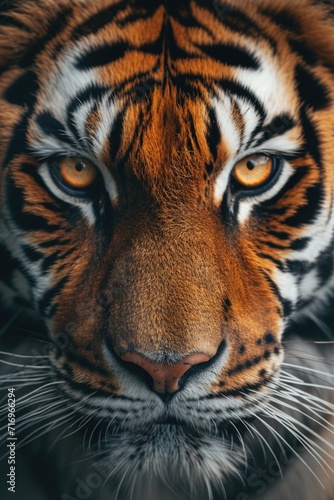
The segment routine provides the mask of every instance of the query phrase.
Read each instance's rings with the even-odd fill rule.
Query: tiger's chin
[[[158,491],[163,491],[162,486],[166,486],[176,494],[183,490],[183,499],[186,491],[190,499],[202,489],[209,491],[215,485],[221,487],[227,476],[239,474],[239,470],[244,461],[244,456],[236,446],[222,435],[210,434],[197,429],[191,430],[181,425],[168,423],[158,424],[133,432],[111,435],[106,443],[106,452],[104,458],[98,461],[98,467],[122,488],[122,481],[126,476],[125,496],[135,487],[137,496],[145,494],[145,498],[149,497],[149,489],[154,487]]]

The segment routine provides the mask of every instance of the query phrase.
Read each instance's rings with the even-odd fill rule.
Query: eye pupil
[[[80,161],[78,161],[77,163],[76,161],[75,168],[78,172],[80,172],[84,169],[85,165],[84,162]]]
[[[254,169],[256,165],[254,161],[253,160],[249,160],[247,163],[247,167],[249,170],[253,170]]]

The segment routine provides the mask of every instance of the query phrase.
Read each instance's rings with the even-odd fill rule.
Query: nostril
[[[139,353],[127,351],[120,357],[123,361],[134,364],[142,369],[152,377],[153,383],[153,390],[160,395],[169,395],[178,391],[179,389],[180,378],[193,366],[203,364],[210,360],[210,356],[203,353],[195,353],[185,357],[180,361],[172,364],[156,363]]]

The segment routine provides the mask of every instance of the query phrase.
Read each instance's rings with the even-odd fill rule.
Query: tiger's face
[[[305,0],[290,5],[287,1],[176,2],[66,1],[24,2],[8,22],[1,40],[0,59],[2,64],[0,133],[1,141],[1,243],[14,259],[14,267],[2,284],[3,295],[11,299],[17,297],[44,319],[56,347],[50,359],[63,392],[73,402],[87,399],[79,411],[103,420],[120,439],[117,451],[110,447],[110,461],[124,453],[135,465],[140,460],[149,471],[152,463],[183,465],[191,454],[194,466],[211,478],[233,469],[236,461],[222,437],[227,426],[241,418],[247,418],[264,407],[278,381],[283,356],[282,339],[290,319],[306,310],[316,299],[324,300],[333,286],[333,200],[334,60],[327,41],[334,39],[334,32],[322,9]],[[52,22],[46,22],[44,7],[52,11]]]

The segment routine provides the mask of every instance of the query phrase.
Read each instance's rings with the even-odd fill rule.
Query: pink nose
[[[211,357],[203,353],[197,353],[187,356],[182,360],[173,364],[159,364],[153,362],[140,354],[127,351],[121,358],[125,361],[133,363],[139,366],[147,372],[152,378],[154,382],[154,391],[158,393],[174,393],[179,390],[179,381],[183,374],[193,366],[202,363],[207,362]]]

